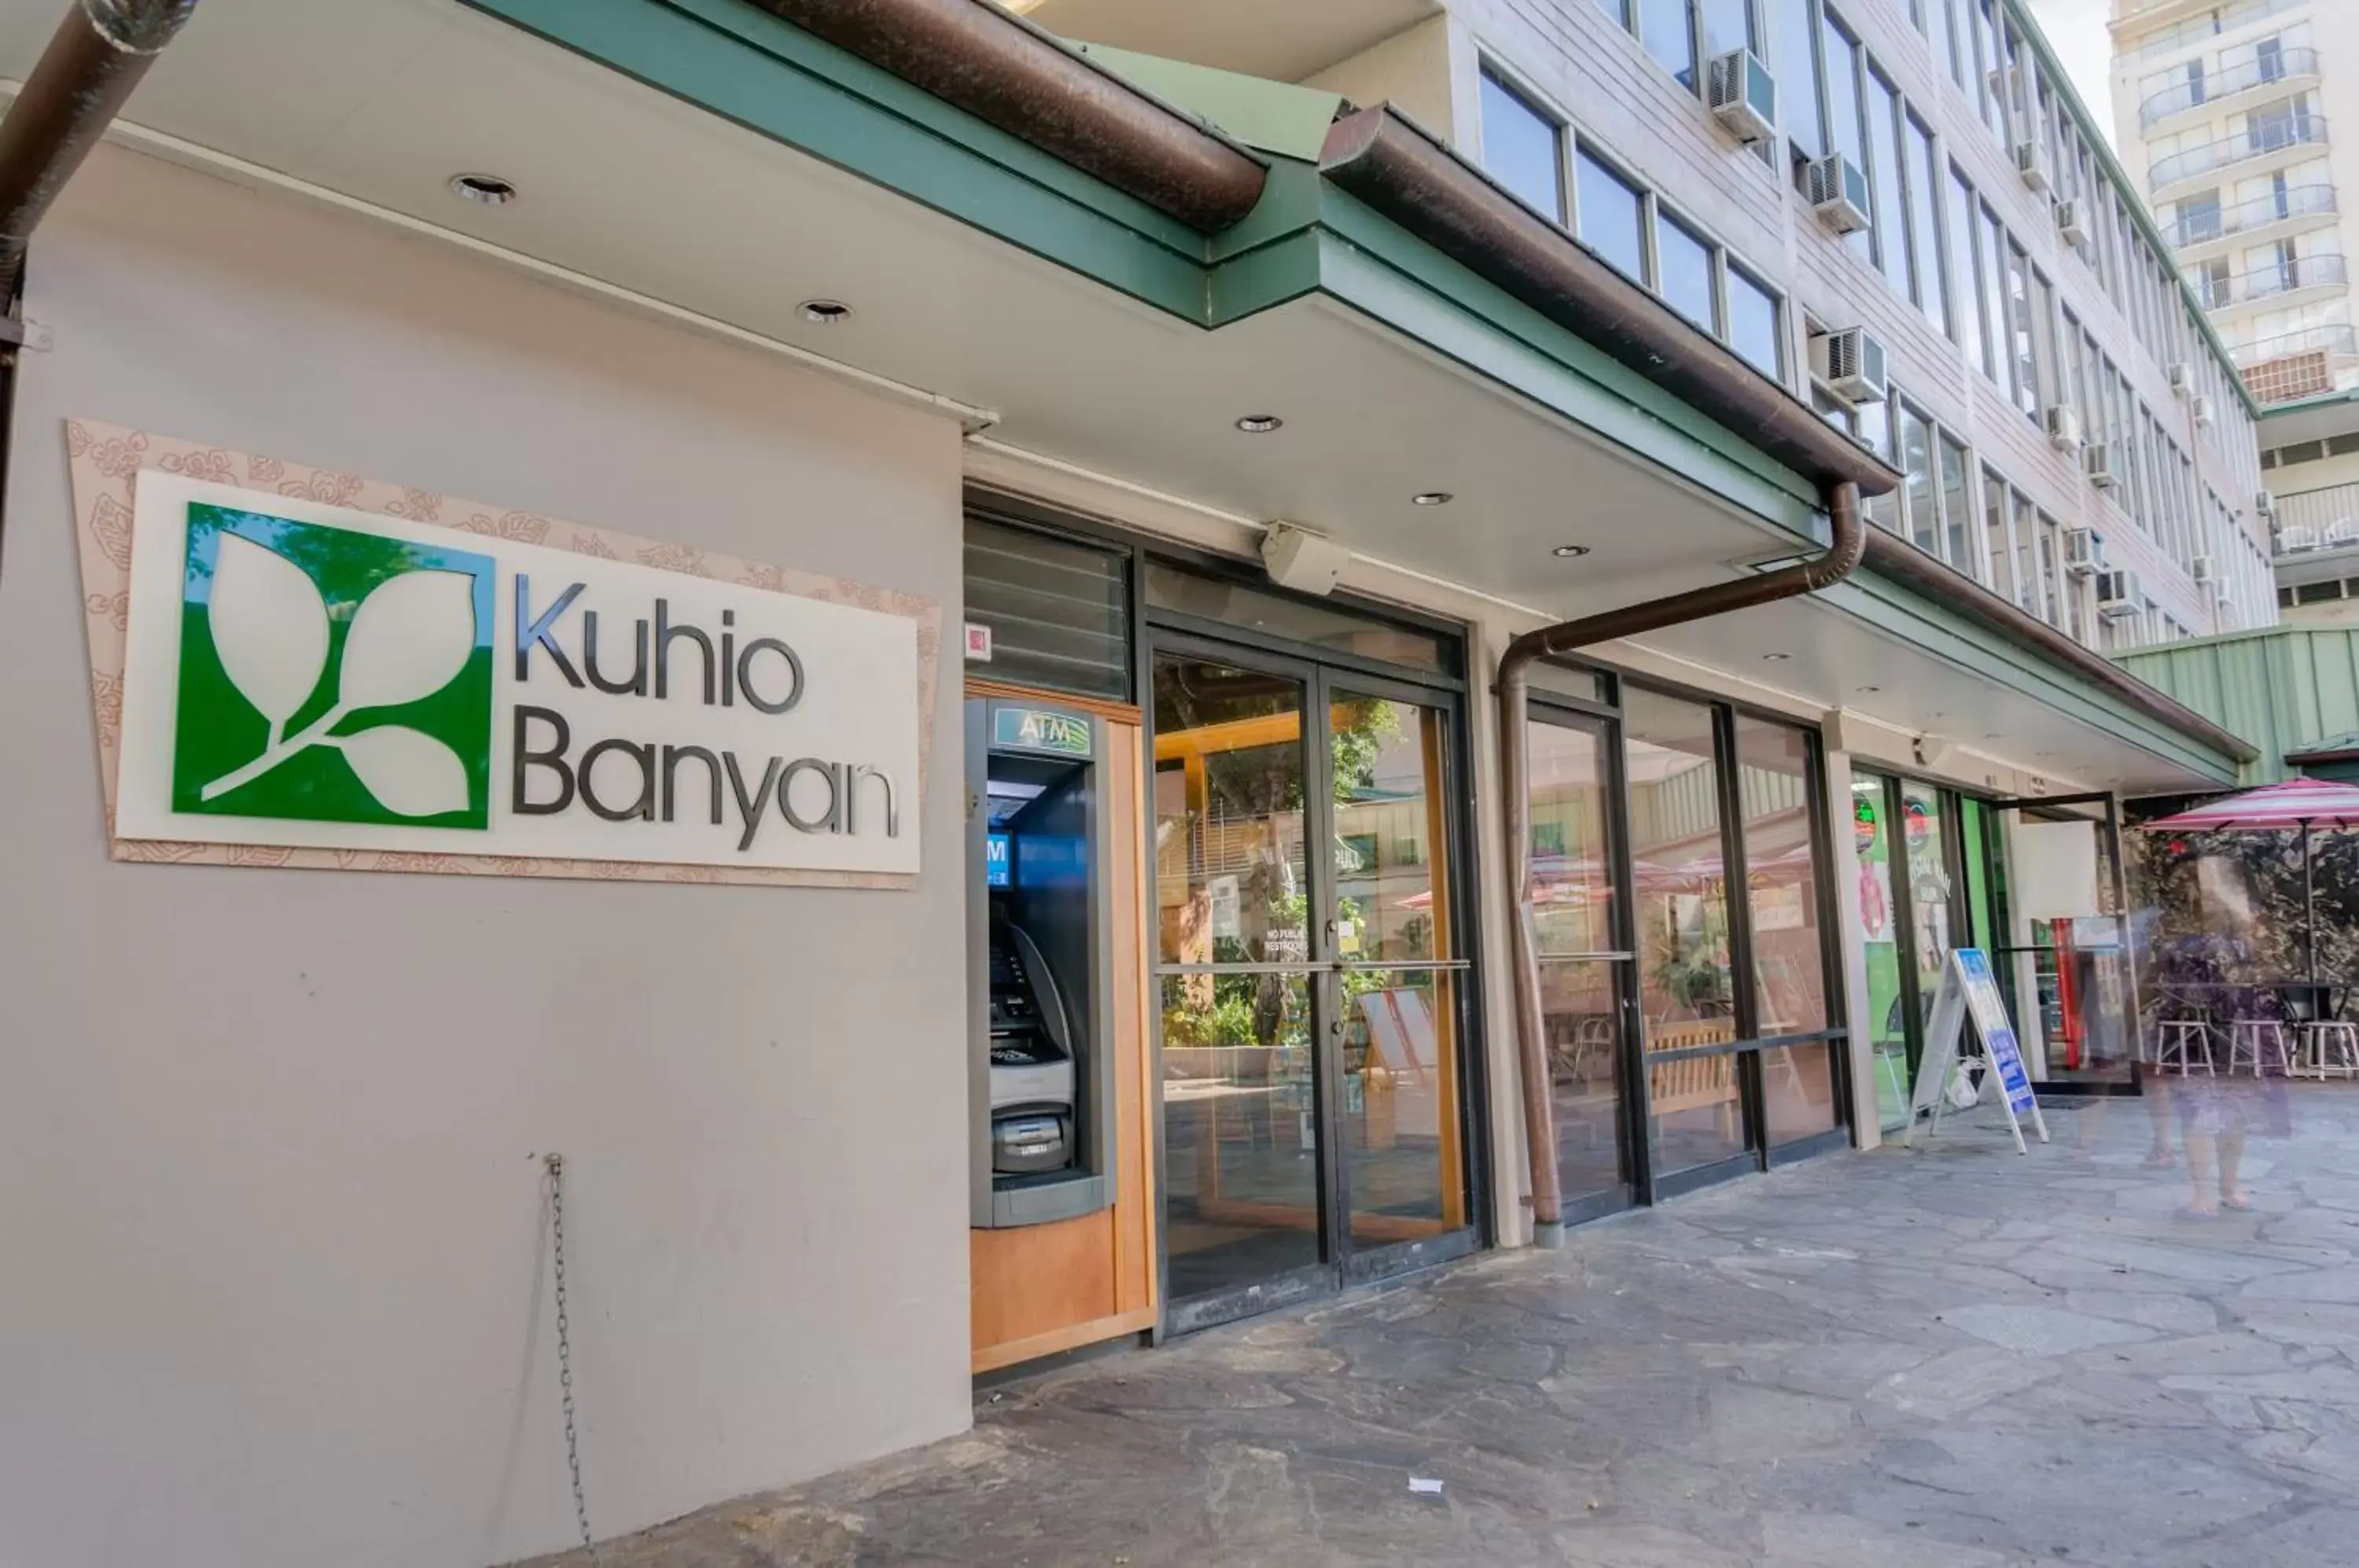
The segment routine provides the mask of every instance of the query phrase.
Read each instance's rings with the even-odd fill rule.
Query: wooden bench
[[[1733,1116],[1737,1096],[1734,1054],[1720,1053],[1648,1062],[1649,1110],[1658,1116],[1692,1109],[1722,1107],[1724,1122]],[[1733,1024],[1726,1019],[1651,1026],[1646,1047],[1647,1056],[1726,1042],[1734,1040]]]

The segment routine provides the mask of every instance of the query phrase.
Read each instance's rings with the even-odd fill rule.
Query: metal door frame
[[[1618,705],[1584,702],[1535,686],[1528,688],[1525,724],[1541,723],[1593,734],[1604,768],[1601,820],[1606,841],[1605,865],[1613,885],[1612,951],[1593,957],[1613,966],[1617,1028],[1617,1093],[1616,1128],[1623,1177],[1620,1191],[1589,1194],[1567,1203],[1563,1223],[1575,1224],[1655,1202],[1654,1166],[1643,1056],[1643,1028],[1636,943],[1626,769]]]
[[[1151,835],[1156,820],[1153,685],[1157,664],[1167,657],[1201,659],[1299,682],[1303,706],[1298,743],[1304,749],[1304,877],[1309,906],[1306,960],[1275,966],[1212,965],[1228,973],[1273,966],[1309,982],[1313,1101],[1318,1135],[1315,1237],[1320,1259],[1272,1276],[1183,1299],[1169,1290],[1169,1180],[1159,1181],[1155,1226],[1162,1311],[1158,1340],[1317,1298],[1473,1253],[1489,1241],[1486,1170],[1477,1105],[1488,1102],[1480,1060],[1473,958],[1481,936],[1472,924],[1464,789],[1465,719],[1462,690],[1453,682],[1425,683],[1415,672],[1384,671],[1362,659],[1334,659],[1267,638],[1208,635],[1193,624],[1177,627],[1159,616],[1141,626],[1140,686],[1147,749],[1145,828]],[[1343,1139],[1341,977],[1346,967],[1338,948],[1332,708],[1335,691],[1439,710],[1447,737],[1441,779],[1446,865],[1434,894],[1449,900],[1460,958],[1442,964],[1382,966],[1447,969],[1469,977],[1452,989],[1458,1065],[1461,1171],[1466,1194],[1467,1224],[1431,1238],[1355,1249],[1350,1236],[1350,1173]],[[1161,1074],[1157,1072],[1153,1137],[1158,1170],[1169,1170]],[[1147,981],[1153,992],[1169,974],[1189,972],[1151,958]],[[1153,1010],[1157,1060],[1162,1049],[1160,999]]]
[[[2125,965],[2130,1052],[2129,1073],[2126,1083],[2047,1079],[2036,1085],[2040,1092],[2071,1098],[2136,1097],[2144,1095],[2145,1018],[2135,922],[2132,919],[2119,796],[2108,791],[2086,791],[2070,795],[2006,798],[1986,802],[1989,810],[2021,811],[2072,807],[2102,806],[2102,822],[2082,817],[2103,830],[2102,843],[2109,852],[2115,920]],[[2025,950],[2010,943],[2000,950],[2011,955]],[[2018,1013],[2024,1004],[2017,997]]]

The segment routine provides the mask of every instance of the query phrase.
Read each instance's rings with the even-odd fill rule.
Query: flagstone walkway
[[[1576,1231],[1561,1252],[1495,1254],[1391,1290],[1092,1362],[980,1397],[973,1434],[804,1486],[733,1503],[603,1549],[603,1568],[763,1568],[788,1564],[1109,1565],[1592,1564],[1603,1568],[1928,1568],[2039,1563],[2294,1567],[2359,1563],[2359,1087],[2295,1089],[2291,1136],[2255,1140],[2245,1170],[2255,1212],[2190,1220],[2184,1165],[2148,1171],[2149,1107],[2122,1100],[2051,1113],[2057,1143],[2022,1159],[1981,1118],[1923,1150],[1834,1156]]]

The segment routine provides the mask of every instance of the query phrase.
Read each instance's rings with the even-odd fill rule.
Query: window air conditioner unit
[[[2109,622],[2134,618],[2143,613],[2143,597],[2136,574],[2132,570],[2114,569],[2096,573],[2096,592],[2099,615]]]
[[[2192,582],[2200,585],[2213,581],[2213,565],[2212,558],[2207,555],[2197,555],[2190,561],[2190,574]]]
[[[2279,531],[2277,543],[2280,553],[2290,553],[2309,550],[2317,548],[2318,540],[2316,530],[2307,527],[2287,527]]]
[[[2083,452],[2084,472],[2091,484],[2100,489],[2112,489],[2116,485],[2116,475],[2113,467],[2108,445],[2101,442],[2088,445]]]
[[[1812,375],[1836,396],[1853,403],[1883,401],[1887,391],[1885,346],[1862,328],[1852,329],[1812,334],[1810,341]]]
[[[2017,143],[2015,148],[2016,167],[2025,185],[2033,191],[2044,193],[2050,191],[2052,183],[2043,148],[2036,139]]]
[[[2087,528],[2075,528],[2066,531],[2064,538],[2064,561],[2069,572],[2077,577],[2091,576],[2102,569],[2104,537],[2101,531]]]
[[[1775,78],[1761,60],[1748,49],[1735,49],[1716,58],[1711,63],[1708,79],[1708,107],[1713,118],[1741,142],[1750,146],[1774,137],[1777,120],[1777,91]]]
[[[2169,381],[2173,393],[2181,397],[2190,397],[2195,394],[2197,383],[2195,370],[2191,364],[2185,362],[2175,362],[2169,366]]]
[[[2339,519],[2326,527],[2323,537],[2323,544],[2330,548],[2359,542],[2359,524],[2348,519]]]
[[[2077,200],[2067,200],[2057,203],[2056,213],[2060,237],[2068,246],[2080,247],[2087,245],[2091,240],[2085,206]]]
[[[2235,602],[2234,594],[2228,589],[2223,586],[2215,596],[2215,605],[2222,609],[2234,609]]]
[[[2055,405],[2045,409],[2044,427],[2052,446],[2060,452],[2077,452],[2084,446],[2078,408],[2069,405]]]
[[[1806,177],[1806,196],[1816,216],[1826,227],[1841,235],[1864,231],[1871,226],[1869,194],[1865,176],[1859,167],[1839,153],[1809,163]]]
[[[2191,400],[2190,408],[2194,420],[2200,426],[2210,426],[2213,419],[2213,404],[2209,395],[2197,394]]]

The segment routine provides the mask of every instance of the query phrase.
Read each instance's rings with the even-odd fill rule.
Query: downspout
[[[1496,680],[1507,860],[1516,909],[1511,921],[1520,1073],[1529,1165],[1535,1246],[1560,1246],[1563,1226],[1537,944],[1531,912],[1533,891],[1529,822],[1529,752],[1526,713],[1529,666],[1543,658],[1819,591],[1844,579],[1862,561],[1867,544],[1858,482],[1833,483],[1825,493],[1832,536],[1824,552],[1768,572],[1611,610],[1525,633],[1512,641],[1502,658]]]
[[[5,541],[7,463],[16,378],[29,331],[22,317],[24,267],[31,235],[57,196],[109,125],[159,51],[175,37],[194,9],[198,0],[75,0],[0,122],[0,541]]]
[[[157,55],[176,36],[196,6],[197,0],[74,0],[5,116],[0,118],[0,280],[14,289],[33,230],[136,88]]]

